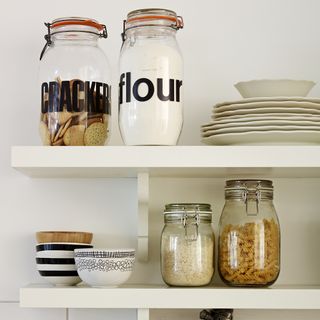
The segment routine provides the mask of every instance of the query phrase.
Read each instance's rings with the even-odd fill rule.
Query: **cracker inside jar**
[[[109,133],[108,127],[109,121],[109,114],[83,112],[71,113],[64,111],[62,112],[54,112],[41,115],[40,134],[42,141],[44,145],[59,146],[102,146],[106,143]]]

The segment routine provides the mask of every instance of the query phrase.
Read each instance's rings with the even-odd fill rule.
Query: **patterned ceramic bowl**
[[[59,286],[63,286],[74,285],[82,281],[81,280],[78,275],[74,259],[74,250],[78,248],[85,248],[86,251],[94,246],[88,244],[78,243],[55,242],[53,243],[44,243],[36,245],[36,260],[37,268],[41,276],[47,281],[52,284]]]
[[[135,249],[75,249],[75,261],[78,273],[82,281],[91,286],[96,287],[116,287],[124,283],[128,280],[132,273],[135,261]]]

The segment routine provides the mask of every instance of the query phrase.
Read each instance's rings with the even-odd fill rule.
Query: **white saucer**
[[[320,144],[320,131],[309,131],[266,131],[235,133],[223,134],[219,134],[202,139],[203,143],[211,145],[311,145]]]
[[[278,113],[282,113],[299,114],[303,114],[320,115],[320,108],[319,110],[315,109],[297,108],[271,107],[267,107],[269,108],[258,108],[246,109],[227,111],[222,112],[216,111],[213,113],[212,117],[217,118],[229,116],[239,115],[243,115],[252,116],[257,114]]]
[[[246,119],[250,119],[255,118],[255,119],[276,118],[284,118],[289,120],[294,118],[299,117],[306,119],[316,119],[320,117],[320,115],[318,114],[298,113],[300,114],[294,113],[256,113],[258,114],[248,115],[247,114],[220,116],[222,117],[216,118],[213,116],[211,117],[213,122],[222,121],[228,120],[226,121],[242,120],[246,121]]]
[[[277,126],[281,126],[285,128],[288,126],[296,126],[299,128],[303,128],[308,130],[308,127],[316,127],[320,129],[320,121],[302,121],[294,120],[296,121],[282,120],[263,120],[261,121],[246,121],[223,123],[213,123],[212,125],[204,127],[201,130],[203,133],[212,130],[237,127],[239,128],[244,127],[252,127]]]
[[[215,106],[217,107],[234,104],[238,104],[255,102],[272,101],[302,101],[307,102],[320,103],[320,98],[314,97],[257,97],[255,98],[250,98],[232,101],[226,101],[221,103],[217,103]]]
[[[219,112],[235,110],[249,109],[256,108],[278,107],[283,108],[288,108],[289,110],[292,108],[298,108],[315,109],[320,110],[320,104],[318,103],[299,101],[301,102],[295,101],[265,101],[263,102],[252,102],[248,103],[232,104],[226,106],[222,106],[213,108],[213,111]]]
[[[265,121],[284,121],[282,122],[290,121],[288,122],[295,121],[305,121],[316,122],[316,123],[320,122],[320,116],[311,115],[305,116],[296,115],[284,116],[277,116],[277,114],[274,116],[264,116],[242,117],[223,117],[216,119],[209,123],[202,125],[201,124],[201,128],[205,128],[218,124],[223,124],[247,122],[249,123],[252,121],[258,121],[256,122]]]
[[[237,133],[248,132],[256,132],[261,131],[265,132],[280,131],[296,131],[298,132],[302,130],[303,131],[319,131],[320,133],[320,126],[307,126],[303,127],[297,126],[280,126],[272,125],[268,126],[250,126],[238,127],[240,126],[232,127],[227,127],[209,130],[202,133],[202,137],[207,137],[220,134]]]

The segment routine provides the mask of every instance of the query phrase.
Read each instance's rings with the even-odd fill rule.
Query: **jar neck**
[[[240,200],[245,201],[249,199],[250,200],[268,200],[272,201],[273,199],[273,191],[269,190],[257,190],[253,191],[247,190],[226,190],[225,193],[225,199],[228,200]]]
[[[62,32],[57,34],[52,35],[52,42],[56,45],[86,45],[97,46],[98,41],[99,37],[98,35],[89,33],[81,32],[71,32],[73,33],[66,32]]]
[[[125,32],[125,38],[153,38],[157,39],[166,38],[170,38],[175,39],[177,30],[167,26],[145,26],[141,25],[143,26],[139,26],[128,29]]]
[[[165,224],[180,224],[182,225],[198,223],[208,224],[210,225],[212,221],[211,217],[199,215],[192,215],[174,214],[167,214],[164,216],[164,220]]]

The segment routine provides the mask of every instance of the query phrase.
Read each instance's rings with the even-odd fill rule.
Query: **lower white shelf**
[[[320,309],[320,286],[274,286],[270,288],[238,288],[216,287],[184,288],[169,287],[162,285],[137,285],[125,286],[117,288],[94,288],[81,286],[79,287],[52,287],[42,284],[32,284],[20,289],[20,307],[45,308],[125,308],[148,309],[190,309],[213,308],[256,309]]]

